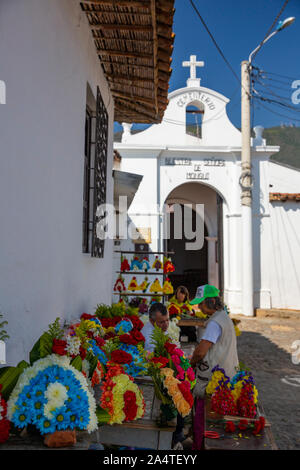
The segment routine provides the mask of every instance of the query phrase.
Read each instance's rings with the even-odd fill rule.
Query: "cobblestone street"
[[[238,339],[238,348],[239,358],[252,372],[259,391],[259,399],[263,406],[267,417],[272,426],[272,431],[278,448],[284,450],[300,449],[300,364],[294,364],[292,360],[292,353],[295,357],[298,350],[298,360],[300,360],[300,318],[278,318],[274,317],[248,318],[237,316],[232,316],[241,320],[239,327],[243,334]],[[297,348],[292,349],[292,343],[298,341]]]

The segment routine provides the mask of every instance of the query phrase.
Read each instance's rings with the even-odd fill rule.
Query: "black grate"
[[[93,226],[92,247],[91,256],[101,258],[104,256],[104,248],[105,240],[99,237],[99,228],[98,224],[103,220],[105,215],[104,211],[100,211],[99,207],[106,202],[106,195],[107,179],[106,175],[107,171],[108,132],[108,114],[101,95],[99,87],[98,86],[97,91],[96,122],[95,145],[94,176]]]

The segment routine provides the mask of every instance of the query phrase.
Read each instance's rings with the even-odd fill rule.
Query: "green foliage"
[[[45,332],[37,341],[30,352],[29,356],[31,365],[36,361],[47,356],[48,355],[52,354],[52,351],[53,339],[49,333]]]
[[[0,322],[0,340],[5,341],[7,339],[9,339],[9,336],[4,328],[4,326],[8,324],[8,322],[7,321],[4,321]],[[0,319],[3,318],[3,314],[0,313]]]
[[[77,357],[73,358],[70,364],[76,369],[80,372],[82,371],[82,360],[80,356],[75,356]]]
[[[17,368],[19,368],[23,370],[31,366],[30,365],[29,363],[28,363],[24,360],[22,360],[17,366]]]
[[[161,328],[160,328],[156,325],[154,325],[154,329],[152,334],[151,337],[151,344],[153,344],[155,348],[154,350],[156,355],[161,356],[166,356],[165,343],[170,340],[169,339],[168,335],[164,334]]]
[[[119,349],[120,343],[120,341],[118,337],[114,337],[106,341],[106,342],[102,348],[105,353],[109,358],[112,352],[113,351]]]
[[[138,310],[139,309],[128,306],[117,304],[112,304],[111,306],[103,304],[98,304],[94,315],[101,319],[102,318],[113,318],[117,316],[122,317],[126,315],[138,315]]]
[[[98,405],[97,406],[96,410],[96,414],[98,421],[98,425],[104,425],[108,423],[110,418],[110,417],[109,413]]]
[[[64,331],[63,330],[60,326],[60,321],[59,316],[53,323],[48,326],[48,328],[49,328],[47,332],[53,340],[54,339],[62,339],[64,335]]]
[[[97,357],[92,353],[90,352],[88,352],[85,359],[89,362],[90,367],[89,368],[89,378],[92,378],[92,376],[96,368],[98,361]]]
[[[98,304],[95,312],[95,316],[96,316],[99,318],[112,318],[111,312],[109,306],[104,304]]]
[[[23,371],[23,369],[18,367],[6,367],[3,373],[1,373],[0,380],[0,385],[2,385],[1,392],[1,394],[6,401],[8,400],[11,393],[16,385],[18,381],[19,377]]]

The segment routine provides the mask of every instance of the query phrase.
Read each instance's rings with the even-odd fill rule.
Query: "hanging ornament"
[[[158,278],[156,278],[154,282],[152,284],[150,288],[150,292],[157,293],[162,292],[162,290],[163,290],[161,286]]]
[[[163,270],[165,274],[176,271],[175,270],[175,267],[170,258],[168,258],[164,257],[164,263]]]
[[[163,293],[167,295],[171,294],[175,291],[174,290],[169,278],[166,278],[166,279],[163,285]]]
[[[150,265],[149,263],[148,256],[144,256],[144,257],[141,264],[142,265],[142,269],[146,272],[150,269]]]
[[[146,292],[148,287],[150,283],[148,281],[148,277],[145,277],[144,281],[140,284],[139,289],[142,290],[143,294],[144,293]]]
[[[126,257],[121,256],[121,272],[130,271],[130,266],[128,261]]]
[[[140,262],[138,257],[136,256],[132,259],[130,267],[131,272],[132,271],[138,271],[142,269],[142,266]]]
[[[134,291],[139,290],[139,287],[136,280],[136,277],[133,277],[128,286],[128,291]]]
[[[158,271],[162,269],[163,267],[162,263],[159,259],[158,256],[156,256],[152,266],[153,269],[157,269],[155,270]]]
[[[114,291],[117,292],[122,292],[126,291],[126,288],[124,282],[124,278],[120,275],[117,279],[114,286]]]

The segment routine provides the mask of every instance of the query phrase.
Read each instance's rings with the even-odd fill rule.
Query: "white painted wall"
[[[270,218],[270,236],[266,244],[268,244],[270,253],[270,264],[264,268],[270,273],[270,284],[273,308],[281,308],[300,309],[300,208],[299,202],[294,201],[290,202],[269,202]],[[269,162],[269,180],[272,185],[269,192],[277,192],[300,193],[300,172],[274,163]]]
[[[75,318],[83,312],[93,312],[98,302],[111,302],[111,263],[112,241],[106,241],[105,259],[94,259],[82,253],[83,160],[86,96],[87,82],[95,95],[98,84],[110,117],[108,162],[107,175],[108,181],[107,200],[112,202],[112,144],[113,102],[97,56],[85,16],[81,11],[79,3],[71,0],[32,0],[20,1],[2,0],[0,10],[0,49],[1,79],[5,81],[7,89],[6,105],[0,105],[0,146],[1,160],[0,183],[0,207],[1,219],[0,242],[0,308],[8,321],[8,332],[11,338],[7,346],[7,363],[13,364],[22,359],[26,359],[35,340],[56,317]]]

